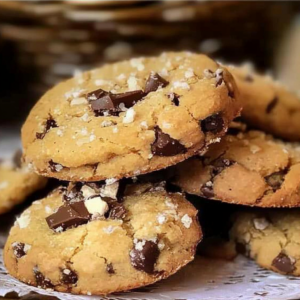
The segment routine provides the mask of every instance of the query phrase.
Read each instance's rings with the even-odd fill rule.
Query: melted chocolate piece
[[[291,259],[286,255],[282,253],[280,253],[272,262],[272,266],[274,267],[281,272],[289,274],[287,273],[289,273],[293,272],[295,268],[294,263],[292,263]]]
[[[180,102],[179,101],[179,97],[180,99],[179,95],[178,95],[175,93],[171,93],[167,95],[169,96],[168,97],[172,102],[175,106],[179,106]]]
[[[115,271],[113,267],[112,263],[108,263],[110,264],[107,264],[106,269],[107,273],[111,274],[115,274]]]
[[[65,271],[64,269],[62,273],[62,277],[61,279],[62,283],[67,284],[76,284],[78,280],[78,278],[77,274],[73,271],[69,269],[65,269]]]
[[[167,134],[163,132],[162,131],[159,127],[155,127],[155,134],[156,138],[154,142],[151,146],[152,153],[155,155],[162,156],[173,156],[179,154],[185,153],[186,152],[186,148],[176,140],[172,138]]]
[[[286,173],[285,171],[278,171],[280,172],[276,172],[264,178],[269,186],[272,187],[273,191],[280,189],[284,181]]]
[[[224,128],[224,121],[222,117],[221,113],[218,113],[214,114],[201,121],[201,128],[203,132],[211,132],[215,134],[221,132]]]
[[[212,186],[203,185],[200,190],[202,194],[205,198],[212,198],[214,197],[214,193],[213,188]]]
[[[219,174],[226,168],[232,165],[234,163],[228,159],[224,158],[218,158],[212,163],[213,167],[212,174],[213,172],[213,176],[215,176]]]
[[[160,74],[154,73],[152,72],[149,76],[146,82],[145,87],[145,93],[148,94],[148,93],[156,91],[159,88],[161,88],[166,86],[170,83],[159,75]]]
[[[130,255],[131,263],[133,267],[140,271],[143,271],[150,274],[153,274],[155,265],[160,253],[158,246],[155,242],[151,241],[143,240],[138,240],[137,243],[141,243],[142,250],[138,250],[135,248],[131,250]]]
[[[39,139],[43,139],[45,137],[46,133],[48,133],[51,128],[55,128],[58,127],[58,126],[55,120],[50,116],[50,119],[47,120],[45,125],[44,130],[42,133],[36,133],[36,138]]]
[[[80,201],[84,200],[83,193],[82,195],[81,189],[83,185],[82,183],[78,182],[74,183],[70,183],[68,187],[63,191],[63,199],[65,202],[76,201]]]
[[[62,206],[53,214],[47,217],[46,220],[50,229],[54,230],[54,231],[61,228],[61,231],[84,224],[88,223],[88,221],[92,218],[88,211],[83,201],[79,201],[81,202],[68,203]]]
[[[276,97],[267,105],[266,109],[266,113],[268,114],[272,112],[272,111],[278,103],[279,100],[278,97]]]
[[[15,257],[19,259],[20,258],[26,255],[26,253],[24,249],[25,248],[25,244],[20,242],[16,243],[15,242],[12,246],[12,247]]]
[[[110,209],[108,218],[113,219],[124,219],[126,215],[126,209],[123,204],[119,203],[114,201],[115,202],[111,202],[110,205],[111,208]]]
[[[118,116],[122,112],[124,108],[119,105],[123,104],[125,108],[129,108],[133,106],[145,96],[145,93],[141,90],[132,91],[118,94],[112,94],[111,92],[107,92],[101,89],[97,90],[87,94],[87,98],[90,103],[92,109],[93,109],[95,116],[111,115]]]
[[[37,286],[42,288],[45,289],[52,289],[54,286],[48,278],[44,278],[46,277],[36,268],[35,267],[33,271],[35,276]]]

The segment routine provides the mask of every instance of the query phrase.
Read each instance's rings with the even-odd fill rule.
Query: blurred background
[[[246,62],[253,64],[258,70],[270,72],[283,81],[290,89],[298,90],[300,85],[300,2],[284,1],[267,1],[263,2],[251,1],[93,1],[86,0],[68,1],[0,1],[0,140],[6,128],[13,126],[18,129],[32,106],[45,91],[57,83],[80,72],[106,63],[141,55],[145,56],[154,55],[166,50],[190,50],[204,53],[222,62],[238,64]]]

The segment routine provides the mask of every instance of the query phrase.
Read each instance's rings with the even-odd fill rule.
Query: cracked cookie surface
[[[105,294],[132,289],[153,283],[175,273],[194,258],[196,247],[202,236],[197,217],[197,210],[179,193],[167,193],[162,187],[149,184],[131,185],[127,187],[121,201],[116,199],[116,190],[113,185],[105,186],[94,184],[77,184],[73,186],[56,190],[46,198],[36,202],[19,217],[10,232],[4,251],[4,261],[7,269],[11,275],[30,285],[78,294]],[[114,198],[104,197],[109,195]]]
[[[273,135],[287,140],[296,141],[300,141],[300,98],[295,94],[289,91],[282,85],[269,77],[256,74],[246,68],[228,67],[229,70],[235,78],[240,94],[240,98],[243,105],[242,118],[250,125],[257,129],[265,131]]]
[[[241,212],[237,214],[232,228],[230,232],[231,241],[236,243],[238,251],[254,259],[261,267],[272,270],[279,273],[300,276],[300,237],[299,233],[300,223],[300,213],[299,209],[285,210],[280,211],[268,210],[249,212]]]
[[[232,76],[227,70],[205,56],[184,52],[178,53],[165,53],[158,57],[146,58],[138,58],[110,65],[84,73],[58,85],[44,95],[32,110],[22,129],[22,139],[25,155],[25,161],[33,167],[36,172],[43,175],[71,181],[95,181],[110,178],[129,177],[158,170],[177,163],[195,154],[206,150],[206,146],[217,141],[220,136],[224,135],[231,120],[238,115],[241,108],[238,99],[238,92]]]
[[[0,161],[0,215],[9,211],[15,206],[21,203],[30,195],[34,192],[42,188],[46,185],[47,179],[29,171],[26,167],[20,165],[20,162],[15,162],[11,160]]]
[[[271,137],[259,131],[248,131],[248,132],[225,136],[219,144],[211,145],[208,152],[202,157],[194,157],[175,166],[175,177],[172,181],[188,193],[198,195],[210,199],[220,200],[224,202],[253,206],[270,207],[291,207],[300,205],[300,153],[298,144],[284,143]]]

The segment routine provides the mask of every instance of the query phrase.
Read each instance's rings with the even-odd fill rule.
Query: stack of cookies
[[[239,68],[221,66],[204,55],[187,52],[173,52],[154,57],[133,59],[108,65],[83,73],[59,84],[45,94],[32,109],[22,129],[23,157],[25,165],[39,175],[61,180],[61,186],[53,191],[45,198],[35,202],[17,218],[6,243],[4,254],[5,265],[11,275],[28,284],[42,288],[78,294],[99,295],[128,290],[150,284],[174,274],[194,258],[197,245],[202,240],[202,231],[198,221],[197,210],[187,199],[191,193],[200,204],[203,198],[250,206],[271,207],[290,207],[299,205],[299,151],[296,144],[281,141],[253,128],[257,128],[292,141],[300,140],[300,101],[284,88],[270,79]],[[281,272],[290,273],[296,269],[297,237],[284,229],[288,221],[297,223],[296,217],[289,212],[281,222],[280,217],[243,216],[241,211],[231,231],[232,243],[241,244],[252,257],[260,257],[261,247],[271,248],[274,254],[272,267]],[[279,231],[277,247],[273,247],[274,241],[264,233],[266,229],[275,237]],[[267,249],[257,261],[265,267]],[[242,118],[237,120],[243,108]],[[258,214],[268,214],[264,210]]]

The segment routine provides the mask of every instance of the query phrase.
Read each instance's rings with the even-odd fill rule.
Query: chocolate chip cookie
[[[298,144],[284,143],[269,136],[262,132],[256,131],[250,131],[245,133],[241,132],[236,135],[226,135],[219,144],[212,145],[204,157],[194,157],[175,166],[175,174],[174,183],[190,194],[198,195],[206,198],[220,200],[224,202],[254,206],[269,207],[291,207],[300,205],[300,149]]]
[[[289,91],[282,85],[269,77],[256,74],[245,68],[238,68],[230,67],[229,69],[235,79],[239,89],[242,103],[243,105],[242,117],[247,123],[253,127],[267,132],[287,140],[296,141],[300,141],[300,98],[295,94]]]
[[[13,207],[22,202],[31,194],[36,191],[42,188],[46,185],[47,179],[37,175],[29,171],[26,167],[21,165],[20,158],[17,154],[13,160],[0,160],[0,214],[10,211]]]
[[[153,283],[173,274],[193,259],[196,247],[202,236],[201,230],[197,218],[197,210],[179,193],[167,193],[161,185],[143,184],[125,186],[121,183],[115,182],[108,185],[96,183],[77,183],[57,189],[45,199],[37,201],[18,218],[10,232],[4,251],[4,259],[6,267],[11,275],[28,284],[42,288],[78,294],[92,294],[99,295],[128,290]]]
[[[252,212],[241,212],[237,215],[233,226],[230,233],[231,239],[236,243],[238,251],[249,256],[255,260],[261,267],[272,270],[279,273],[300,276],[300,262],[299,258],[300,250],[300,238],[299,234],[300,220],[300,212],[298,208],[291,210],[283,210],[277,211],[263,210]]]
[[[43,175],[71,181],[92,181],[133,176],[158,170],[177,163],[197,153],[205,151],[206,146],[219,140],[220,136],[224,135],[230,122],[239,112],[241,108],[238,99],[238,93],[234,80],[228,71],[205,56],[184,52],[179,53],[165,53],[157,57],[132,59],[128,61],[107,65],[101,68],[84,73],[58,85],[44,95],[32,110],[22,129],[22,137],[26,162],[32,165],[36,172]]]

